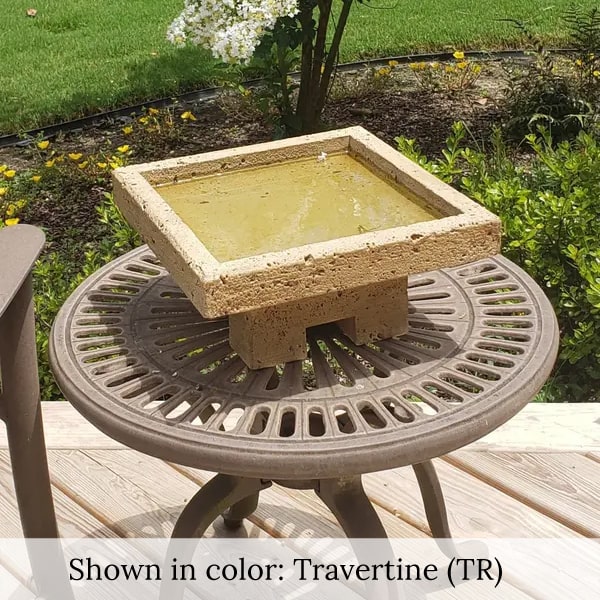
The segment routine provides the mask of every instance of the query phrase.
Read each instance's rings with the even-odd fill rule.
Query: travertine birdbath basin
[[[306,327],[335,321],[356,344],[403,334],[407,329],[407,275],[471,262],[498,253],[500,246],[500,223],[497,217],[441,181],[362,128],[354,127],[325,133],[122,168],[114,171],[115,201],[128,221],[137,229],[205,319],[229,316],[230,343],[251,369],[306,358]]]

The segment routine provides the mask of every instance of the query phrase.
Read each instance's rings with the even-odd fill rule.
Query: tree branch
[[[311,82],[310,86],[311,90],[311,95],[317,96],[322,72],[324,66],[323,62],[325,57],[325,51],[327,32],[332,6],[332,0],[319,0],[318,4],[319,10],[319,22],[314,47],[314,52],[312,70]],[[316,96],[313,101],[316,101]]]
[[[311,2],[303,3],[302,2],[299,17],[303,34],[303,38],[301,52],[301,70],[300,85],[296,112],[303,122],[308,117],[307,112],[310,102],[310,85],[312,78],[313,56],[312,23],[313,12],[315,4]]]
[[[316,104],[316,110],[319,114],[323,110],[326,100],[328,91],[329,83],[336,61],[342,36],[346,25],[353,0],[343,0],[343,5],[325,63],[324,69],[320,80],[318,100]]]

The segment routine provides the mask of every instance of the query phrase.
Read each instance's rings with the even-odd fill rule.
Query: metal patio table
[[[409,332],[403,336],[357,347],[332,324],[308,329],[309,358],[251,372],[228,345],[228,319],[204,320],[146,245],[115,260],[86,280],[65,303],[54,324],[49,352],[55,376],[66,398],[90,421],[109,436],[136,450],[165,460],[219,473],[188,502],[175,526],[173,537],[198,537],[222,513],[227,526],[236,527],[256,509],[260,491],[274,482],[291,488],[314,489],[351,538],[385,538],[385,531],[361,484],[361,474],[412,464],[416,474],[432,534],[437,538],[450,538],[443,495],[431,460],[478,439],[508,420],[532,399],[549,375],[557,354],[558,332],[555,316],[545,295],[526,273],[501,256],[458,267],[409,277]]]

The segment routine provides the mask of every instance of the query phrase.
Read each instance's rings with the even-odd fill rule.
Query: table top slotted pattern
[[[309,359],[251,372],[228,344],[228,319],[204,320],[147,247],[142,247],[109,264],[81,285],[64,306],[54,326],[51,353],[54,372],[67,398],[95,425],[121,442],[164,459],[236,475],[271,477],[323,477],[366,472],[419,462],[455,449],[487,433],[515,414],[539,389],[550,372],[557,350],[557,328],[552,309],[540,289],[525,273],[501,256],[460,267],[409,277],[409,332],[403,336],[358,347],[332,324],[308,329]]]

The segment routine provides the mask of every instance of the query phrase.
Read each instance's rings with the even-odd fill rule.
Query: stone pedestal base
[[[341,329],[355,344],[363,344],[376,339],[382,339],[406,333],[408,327],[407,316],[408,312],[407,277],[397,279],[332,293],[248,312],[229,315],[229,321],[231,346],[251,369],[263,368],[290,361],[306,359],[307,355],[306,331],[308,327],[336,321]]]

